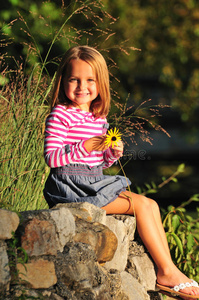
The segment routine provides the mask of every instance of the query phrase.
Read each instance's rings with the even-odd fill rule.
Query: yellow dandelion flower
[[[105,144],[112,147],[113,149],[115,145],[118,146],[118,143],[121,139],[121,134],[120,134],[118,129],[114,128],[114,130],[110,129],[110,131],[109,129],[106,135],[106,137]]]

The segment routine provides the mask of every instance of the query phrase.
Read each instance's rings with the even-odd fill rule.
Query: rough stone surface
[[[134,239],[136,228],[136,219],[133,217],[129,215],[112,215],[115,219],[120,221],[121,220],[124,224],[126,229],[126,233],[129,237],[130,242],[131,241],[135,240]],[[106,220],[110,217],[108,215]]]
[[[167,298],[163,298],[163,297],[164,296],[159,293],[152,291],[148,291],[148,294],[150,298],[150,300],[169,300],[170,299],[171,300],[171,298],[165,297]]]
[[[54,263],[50,261],[42,259],[38,259],[40,260],[34,260],[28,263],[24,264],[19,263],[17,264],[17,268],[19,272],[19,282],[25,285],[29,286],[34,289],[41,289],[48,288],[56,284],[57,280]]]
[[[17,229],[15,239],[10,241],[0,241],[0,248],[0,296],[0,300],[8,300],[26,297],[47,300],[154,300],[161,300],[162,298],[156,291],[147,291],[154,288],[155,276],[154,266],[135,230],[135,218],[127,215],[118,215],[106,216],[105,211],[88,203],[73,203],[69,204],[60,204],[49,210],[20,212],[20,224]],[[25,257],[21,247],[27,251],[29,257],[28,262],[23,265],[19,263]],[[16,247],[11,249],[14,254],[8,254],[6,243]],[[12,262],[12,268],[7,266]],[[17,278],[17,268],[19,273]]]
[[[75,291],[75,296],[79,299],[111,299],[110,295],[106,295],[109,289],[109,285],[107,279],[106,273],[100,265],[96,261],[96,256],[90,245],[83,244],[79,243],[68,243],[64,249],[63,253],[59,253],[56,262],[56,270],[58,277],[57,291],[59,295],[68,299],[74,299],[70,287],[72,287]],[[85,298],[81,298],[81,294],[85,294]]]
[[[14,285],[11,290],[12,292],[12,298],[8,298],[12,300],[19,299],[38,299],[40,300],[42,295],[40,291],[30,289],[24,286],[18,285]],[[6,299],[1,299],[4,300],[8,300]]]
[[[5,242],[4,241],[0,241],[0,293],[4,292],[4,291],[8,290],[9,286],[10,278],[11,280],[10,271],[8,258],[7,251],[7,247]]]
[[[60,295],[54,294],[56,293],[52,293],[49,298],[49,300],[64,300],[64,298],[59,296]]]
[[[130,243],[129,247],[129,251],[131,254],[131,255],[135,256],[139,256],[143,255],[146,251],[144,246],[141,240],[141,238],[140,240],[137,236],[136,239],[137,240],[131,240]]]
[[[12,238],[12,232],[15,232],[19,224],[19,219],[18,215],[14,212],[8,211],[9,210],[0,209],[0,240],[4,240]]]
[[[56,245],[58,250],[62,252],[66,243],[70,241],[70,240],[75,234],[75,228],[76,230],[75,222],[74,218],[70,210],[65,207],[59,207],[61,208],[57,209],[56,208],[51,211],[50,212],[50,216],[53,220],[55,222],[57,235],[57,241]]]
[[[22,248],[26,250],[26,251],[29,256],[50,255],[56,255],[57,251],[56,242],[56,234],[54,225],[48,221],[42,220],[40,220],[34,217],[34,218],[25,224],[24,233],[21,238],[21,244]]]
[[[112,270],[109,270],[110,287],[110,291],[111,295],[114,300],[129,300],[129,298],[128,296],[123,289],[121,289],[122,284],[121,275],[119,271],[115,269],[111,269]]]
[[[145,253],[141,256],[130,256],[129,259],[130,263],[131,261],[131,265],[134,265],[136,269],[138,276],[138,280],[143,287],[147,290],[155,290],[156,280],[156,275],[153,262],[151,260],[147,254]]]
[[[76,222],[77,230],[76,234],[74,237],[74,241],[77,242],[85,243],[91,245],[92,248],[96,254],[98,263],[99,262],[104,262],[112,260],[113,257],[117,248],[117,244],[118,244],[117,238],[113,232],[106,226],[102,224],[95,222],[96,223],[89,222],[83,221],[85,220],[78,219]]]
[[[68,208],[73,215],[86,220],[87,221],[98,222],[102,224],[106,225],[106,212],[103,210],[99,208],[94,205],[90,204],[86,202],[81,202],[83,203],[72,203],[60,204],[56,205],[56,208],[64,207]]]
[[[122,290],[124,290],[127,295],[129,300],[136,300],[141,299],[146,300],[150,300],[150,298],[143,286],[134,278],[128,273],[124,271],[121,272]]]
[[[105,267],[108,269],[116,269],[120,271],[124,271],[127,264],[127,260],[129,251],[129,241],[132,236],[135,229],[135,226],[129,222],[131,226],[128,226],[128,220],[125,225],[123,221],[127,220],[125,218],[123,220],[117,219],[112,216],[107,216],[106,223],[107,227],[109,227],[115,234],[118,240],[118,246],[114,256],[112,260],[111,261],[106,263]]]

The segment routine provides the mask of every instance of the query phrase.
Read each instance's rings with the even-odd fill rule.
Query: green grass
[[[48,111],[48,106],[44,104],[48,92],[46,89],[46,82],[42,82],[42,89],[38,90],[35,96],[35,84],[32,80],[26,81],[22,72],[17,75],[16,81],[6,85],[2,90],[0,96],[1,124],[0,139],[0,155],[1,159],[0,164],[0,207],[6,208],[11,210],[22,211],[31,209],[35,210],[47,207],[42,192],[44,183],[48,172],[48,168],[45,164],[43,156],[43,132],[45,119]]]
[[[27,37],[27,42],[22,45],[28,54],[20,65],[13,56],[16,66],[15,71],[9,69],[9,56],[5,54],[1,56],[1,68],[4,69],[0,76],[0,85],[2,85],[0,92],[0,110],[1,114],[0,119],[0,208],[5,208],[16,211],[35,210],[46,208],[47,206],[43,196],[43,189],[49,170],[45,163],[43,156],[44,130],[44,122],[49,111],[48,98],[54,79],[48,75],[48,67],[52,64],[58,64],[60,58],[56,57],[51,58],[54,45],[58,43],[63,43],[65,50],[75,45],[89,42],[88,37],[95,35],[95,44],[98,37],[101,42],[101,36],[105,36],[105,41],[111,37],[110,31],[103,28],[104,17],[110,25],[114,20],[106,11],[103,4],[97,1],[85,0],[87,1],[72,1],[62,12],[59,27],[55,27],[48,45],[48,49],[44,58],[37,42],[37,38],[32,35],[31,30],[31,24],[19,13],[20,28]],[[76,18],[89,20],[93,28],[85,29],[74,30],[72,19]],[[51,18],[45,16],[40,17],[44,22],[44,27],[51,25]],[[10,42],[5,35],[4,46],[9,46]],[[31,57],[34,57],[32,65],[28,65],[32,62]],[[30,75],[25,76],[26,72]]]

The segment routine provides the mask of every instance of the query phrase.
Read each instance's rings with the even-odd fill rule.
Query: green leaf
[[[148,193],[149,194],[153,193],[157,193],[157,190],[153,189],[151,189],[147,191]]]
[[[169,205],[168,207],[168,211],[171,212],[176,208],[172,205]]]
[[[9,255],[15,257],[17,257],[16,253],[12,251],[9,251]]]
[[[177,169],[177,172],[181,173],[184,172],[185,166],[184,162],[183,164],[180,164]]]
[[[156,186],[155,182],[152,181],[151,184],[154,190],[155,189],[157,188],[157,184]]]
[[[183,255],[183,246],[181,241],[178,236],[174,233],[173,232],[169,234],[174,238],[174,239],[178,248],[179,248],[180,253]]]
[[[191,199],[193,201],[199,201],[199,194],[196,194],[192,196]]]
[[[145,185],[149,191],[151,188],[150,184],[145,183]]]
[[[26,250],[21,247],[18,247],[18,250],[22,251],[24,255],[23,261],[26,263],[27,261],[28,263],[28,255],[26,251]]]
[[[180,224],[180,216],[176,214],[172,217],[172,223],[173,231],[176,231]]]
[[[136,187],[138,194],[141,194],[142,193],[142,189],[138,186]]]
[[[17,0],[9,0],[9,1],[12,5],[16,5],[15,6],[19,4],[19,1]]]
[[[190,232],[187,237],[187,248],[188,252],[191,250],[195,242],[194,243],[194,238],[192,234]]]
[[[176,183],[178,182],[178,179],[176,178],[172,178],[172,181]]]

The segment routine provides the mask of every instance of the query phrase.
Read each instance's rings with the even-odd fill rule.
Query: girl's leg
[[[137,227],[139,234],[141,238],[157,265],[159,268],[159,260],[156,262],[156,257],[161,257],[160,267],[167,259],[171,260],[170,253],[164,230],[162,224],[160,215],[158,207],[155,201],[152,200],[138,194],[130,193],[126,191],[126,192],[120,194],[119,198],[102,208],[106,210],[107,214],[125,214],[136,215]],[[153,242],[154,240],[158,241],[157,245]],[[161,249],[164,248],[164,251]],[[131,199],[132,197],[132,203]]]
[[[154,200],[150,199],[153,202],[151,202],[153,214],[154,214],[154,218],[156,222],[156,226],[157,226],[160,233],[160,235],[162,239],[162,241],[164,245],[165,249],[167,252],[171,260],[171,257],[170,250],[168,244],[167,239],[164,228],[162,223],[161,216],[158,204]]]
[[[136,216],[137,228],[140,236],[143,242],[147,248],[158,268],[157,277],[157,282],[163,285],[172,287],[181,283],[189,282],[190,280],[182,273],[178,269],[173,263],[170,255],[168,246],[164,230],[162,224],[160,214],[157,205],[154,201],[143,196],[132,193],[126,192],[121,194],[118,198],[104,207],[101,207],[105,210],[107,214],[127,214]],[[183,290],[183,292],[192,295],[199,295],[199,288],[190,287]],[[129,197],[132,197],[133,206],[129,198]]]

